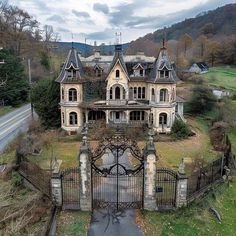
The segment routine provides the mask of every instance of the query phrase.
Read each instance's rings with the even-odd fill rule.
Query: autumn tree
[[[192,38],[189,34],[185,33],[185,34],[181,36],[180,40],[179,40],[184,52],[184,56],[186,57],[187,50],[192,46],[192,42],[193,42]]]
[[[212,67],[214,66],[216,61],[219,57],[219,53],[221,49],[221,44],[219,42],[211,40],[209,40],[208,39],[207,44],[206,58],[209,62],[210,61]]]

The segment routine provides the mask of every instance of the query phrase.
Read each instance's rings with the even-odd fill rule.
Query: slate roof
[[[116,45],[115,48],[115,54],[112,61],[110,65],[110,67],[108,71],[108,75],[109,75],[111,71],[116,64],[119,59],[119,61],[126,74],[128,75],[128,73],[125,62],[124,61],[122,49],[122,45]]]
[[[196,63],[198,67],[202,70],[208,70],[209,69],[208,65],[204,62],[198,62]]]
[[[68,82],[72,82],[71,79],[68,81],[66,74],[66,71],[72,68],[73,66],[73,69],[79,72],[78,74],[77,72],[77,78],[75,78],[74,77],[73,82],[77,81],[83,77],[84,76],[84,72],[82,63],[78,55],[78,53],[76,49],[72,47],[69,51],[68,55],[66,59],[66,60],[63,65],[60,73],[57,79],[56,78],[56,82]]]
[[[153,68],[149,76],[149,80],[150,80],[156,83],[175,83],[178,79],[178,78],[175,72],[169,57],[167,49],[164,45],[160,50],[159,54],[154,63]],[[169,78],[160,78],[158,72],[161,70],[168,70],[170,74]]]

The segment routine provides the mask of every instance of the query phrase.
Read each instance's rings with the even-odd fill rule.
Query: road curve
[[[12,141],[20,132],[26,132],[28,128],[28,125],[32,118],[31,117],[31,108],[30,104],[27,104],[17,109],[12,112],[0,117],[0,154],[3,152],[8,143]]]

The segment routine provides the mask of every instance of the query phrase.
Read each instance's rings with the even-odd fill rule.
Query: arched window
[[[138,99],[141,99],[142,97],[142,91],[141,87],[138,87]]]
[[[146,95],[145,97],[145,87],[142,87],[142,99],[145,99]]]
[[[64,88],[62,88],[61,91],[61,100],[64,100]]]
[[[65,122],[65,114],[66,113],[62,112],[62,124],[66,123]]]
[[[113,99],[113,90],[114,89],[110,88],[110,99]]]
[[[78,123],[77,113],[75,112],[71,112],[69,115],[69,124],[72,125],[77,125]]]
[[[115,99],[120,99],[120,95],[121,91],[120,92],[120,87],[117,86],[115,89]]]
[[[155,102],[155,92],[154,88],[152,88],[151,93],[151,101]]]
[[[159,118],[159,124],[160,126],[167,125],[167,114],[165,113],[160,113]]]
[[[119,78],[120,76],[120,70],[117,69],[116,72],[116,78]]]
[[[69,89],[69,101],[73,101],[71,102],[77,101],[77,90],[73,88]]]
[[[130,87],[129,90],[129,98],[130,100],[134,99],[133,92],[133,87]]]
[[[167,102],[168,100],[168,90],[166,89],[161,89],[160,92],[160,102]]]

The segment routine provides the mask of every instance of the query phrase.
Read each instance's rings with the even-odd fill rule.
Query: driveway
[[[135,222],[135,209],[126,209],[118,211],[113,208],[105,208],[103,209],[98,209],[93,212],[93,214],[90,227],[88,232],[88,236],[143,236],[143,233]],[[94,187],[93,197],[97,200],[101,200],[107,202],[116,202],[117,189],[116,184],[115,178],[102,178],[100,184],[102,187],[102,195],[100,192],[100,186]],[[119,190],[120,202],[124,201],[125,202],[130,201],[130,199],[136,199],[135,193],[132,190],[132,186],[127,177],[122,178],[120,175],[119,186]],[[111,152],[108,152],[102,156],[103,164],[98,168],[108,168],[115,164],[116,160]],[[128,158],[129,151],[124,151],[123,155],[119,156],[119,163],[129,169],[131,165]],[[132,184],[136,185],[139,183],[134,183]],[[116,168],[115,171],[116,174]]]
[[[88,232],[88,236],[144,236],[141,230],[135,222],[135,211],[132,209],[128,209],[121,211],[117,211],[114,209],[102,209],[94,211],[92,218],[90,227]]]

